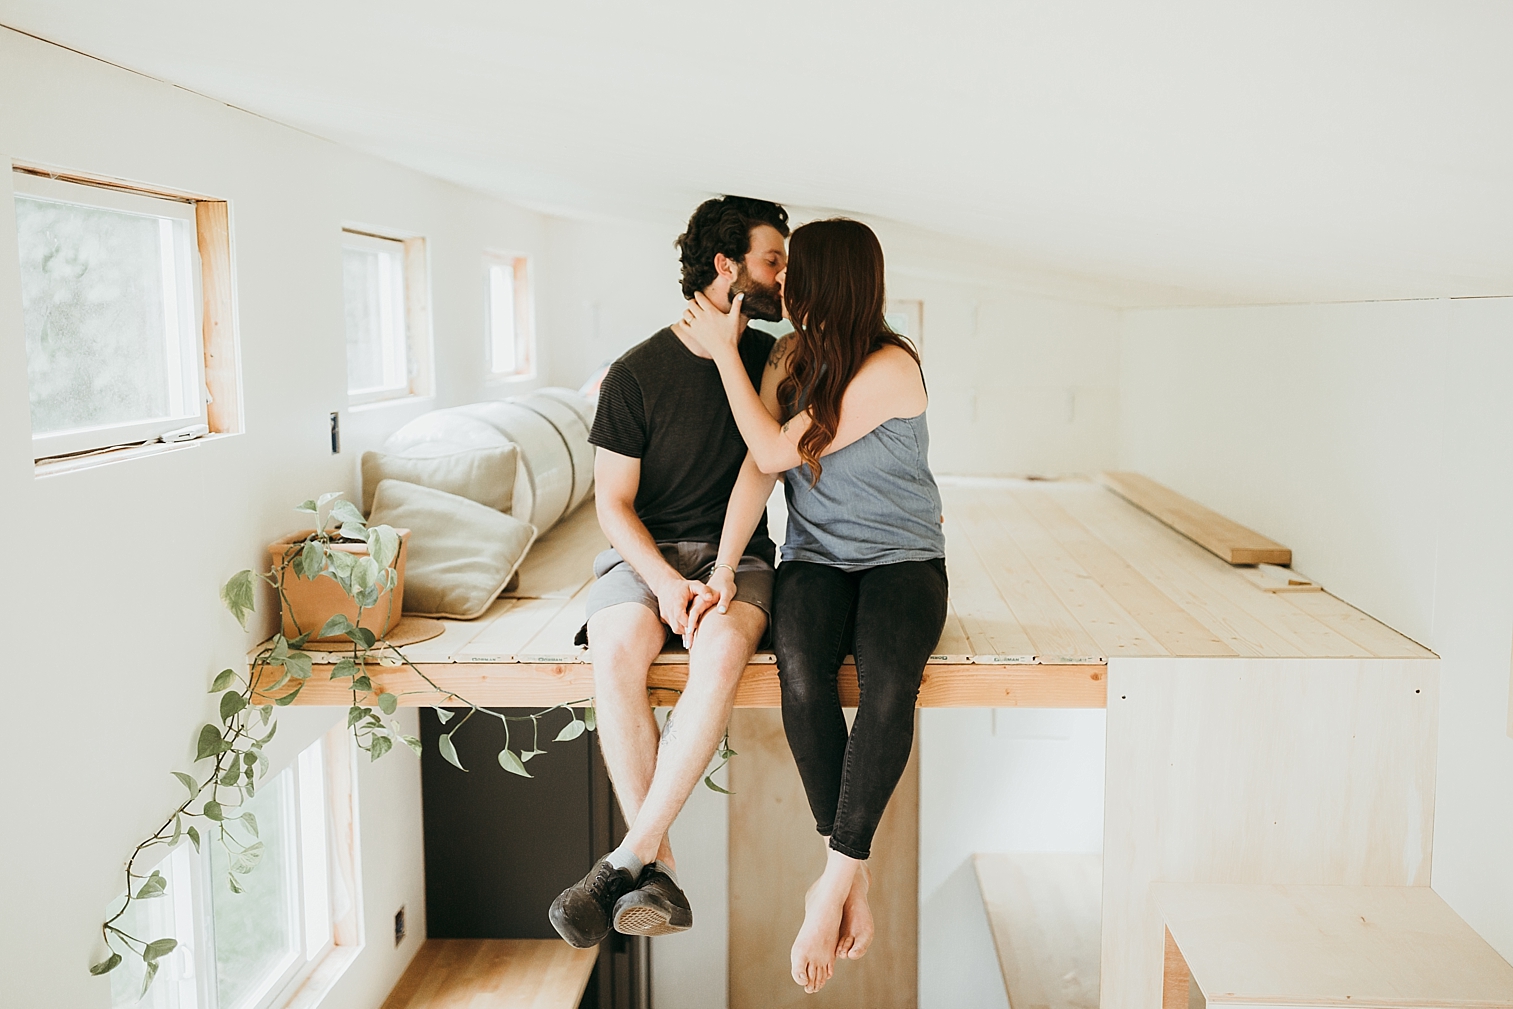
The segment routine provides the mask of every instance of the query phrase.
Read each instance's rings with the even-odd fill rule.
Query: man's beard
[[[729,295],[732,299],[739,294],[745,294],[742,304],[742,313],[751,319],[773,322],[780,322],[783,317],[781,289],[777,284],[766,286],[760,284],[750,276],[744,264],[739,269],[737,278],[730,284]]]

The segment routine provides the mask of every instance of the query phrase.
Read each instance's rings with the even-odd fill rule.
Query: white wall
[[[247,433],[169,454],[39,480],[33,476],[10,173],[0,173],[0,505],[11,536],[1,600],[11,628],[0,678],[11,711],[1,740],[0,851],[9,879],[0,927],[0,1006],[104,1006],[109,982],[85,974],[99,948],[97,926],[120,886],[121,862],[183,794],[168,771],[189,769],[197,726],[215,716],[206,689],[216,669],[235,664],[268,623],[245,635],[216,600],[222,580],[259,560],[263,545],[300,524],[290,506],[327,488],[353,491],[356,455],[429,403],[345,413],[345,452],[329,454],[326,415],[346,402],[339,231],[344,220],[405,229],[430,238],[438,405],[503,393],[484,388],[481,251],[487,246],[542,254],[544,218],[383,163],[187,92],[8,31],[0,33],[0,157],[122,177],[228,199],[231,205]],[[368,946],[325,1005],[369,1009],[379,1005],[425,934],[418,763],[402,749],[358,773]],[[288,712],[279,741],[285,760],[331,725],[336,712]],[[408,910],[410,938],[394,949],[391,916],[402,903]]]
[[[1119,465],[1144,473],[1293,547],[1294,565],[1337,594],[1424,643],[1443,657],[1433,885],[1505,958],[1513,956],[1513,742],[1508,737],[1510,642],[1513,638],[1513,454],[1513,298],[1284,307],[1131,311],[1125,317],[1121,353]]]

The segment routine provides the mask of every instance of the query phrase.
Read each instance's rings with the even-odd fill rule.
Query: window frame
[[[203,351],[201,267],[196,238],[196,219],[193,204],[184,201],[86,186],[78,183],[17,173],[13,180],[13,198],[116,212],[176,222],[173,228],[173,331],[171,338],[178,361],[174,369],[177,388],[169,388],[170,402],[176,397],[183,399],[182,408],[167,417],[70,429],[32,436],[34,460],[66,456],[128,444],[148,443],[167,433],[207,423]]]
[[[203,404],[205,432],[188,440],[162,444],[114,439],[100,447],[53,455],[37,455],[34,447],[35,476],[44,477],[83,469],[145,454],[191,446],[208,438],[242,433],[244,424],[230,204],[219,198],[107,176],[21,161],[11,161],[9,198],[13,201],[18,190],[29,189],[33,180],[61,183],[87,190],[87,200],[64,198],[64,202],[86,203],[105,194],[120,194],[185,205],[192,208],[194,231],[190,245],[199,265],[193,280],[198,292],[200,383],[210,402]],[[120,430],[115,426],[98,429],[102,431]]]
[[[373,242],[398,243],[402,254],[402,284],[404,300],[404,351],[408,380],[406,386],[354,393],[350,388],[350,369],[347,374],[347,402],[350,407],[372,406],[432,396],[434,369],[429,274],[429,249],[425,236],[402,234],[364,225],[344,224],[341,229],[341,248],[370,246]],[[345,313],[345,288],[342,284],[343,309]]]
[[[483,257],[484,295],[484,350],[488,381],[494,383],[530,381],[536,377],[536,342],[531,257],[522,253],[486,250]],[[501,370],[496,367],[495,356],[496,341],[494,330],[494,273],[496,269],[508,270],[512,276],[515,365],[514,370]]]

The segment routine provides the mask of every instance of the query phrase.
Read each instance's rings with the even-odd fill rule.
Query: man
[[[746,452],[713,361],[696,342],[680,338],[669,326],[625,353],[606,373],[590,440],[597,448],[595,472],[598,520],[613,547],[597,557],[585,628],[593,657],[599,742],[629,830],[624,841],[553,902],[549,917],[563,939],[580,948],[598,944],[612,928],[626,934],[661,935],[692,927],[692,911],[677,881],[667,830],[703,775],[728,722],[737,685],[768,624],[775,551],[763,519],[734,572],[737,595],[725,610],[706,613],[689,641],[689,606],[707,595],[726,507]],[[767,201],[728,196],[701,204],[678,239],[685,299],[700,291],[724,312],[738,293],[749,318],[778,321],[783,317],[778,277],[786,267],[787,211]],[[689,679],[660,740],[647,695],[648,672],[670,635],[683,635],[689,646]],[[756,388],[774,342],[772,336],[747,326],[739,350]]]

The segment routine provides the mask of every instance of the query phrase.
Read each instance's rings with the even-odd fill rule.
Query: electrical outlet
[[[398,946],[404,938],[406,933],[405,911],[405,907],[403,905],[394,915],[394,937],[395,945]]]
[[[332,454],[339,454],[341,450],[340,445],[340,429],[339,412],[334,411],[330,413],[330,434],[331,450]]]

